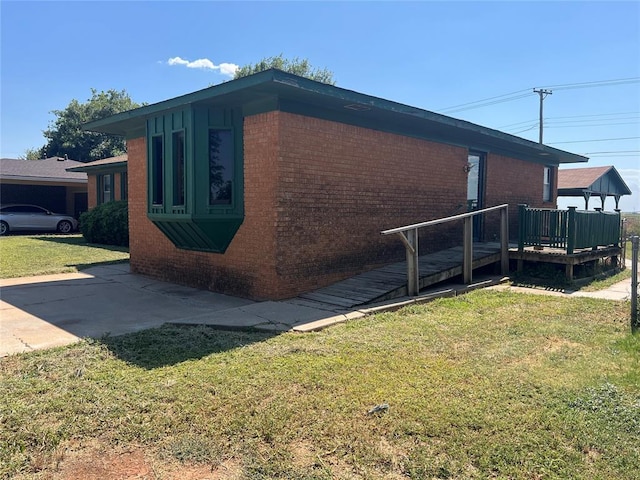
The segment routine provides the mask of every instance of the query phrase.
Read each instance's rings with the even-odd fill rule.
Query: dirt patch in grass
[[[157,456],[141,446],[131,446],[115,448],[97,440],[80,443],[70,443],[57,453],[57,466],[54,472],[44,470],[40,472],[39,478],[54,480],[145,480],[149,479],[178,480],[238,480],[242,478],[242,469],[239,463],[233,460],[226,461],[218,465],[188,464],[159,460]]]

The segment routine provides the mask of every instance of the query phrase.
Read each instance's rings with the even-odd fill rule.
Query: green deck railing
[[[619,211],[614,212],[594,211],[577,211],[576,207],[570,207],[566,210],[530,208],[525,205],[519,205],[519,252],[527,246],[544,246],[566,250],[566,254],[573,254],[576,249],[596,248],[601,246],[620,245],[620,234],[621,216]]]

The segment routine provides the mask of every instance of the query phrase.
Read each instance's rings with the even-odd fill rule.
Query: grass
[[[142,448],[157,472],[166,463],[206,465],[213,478],[221,478],[226,465],[235,465],[243,479],[478,479],[482,478],[523,479],[635,479],[640,468],[640,446],[636,438],[640,425],[640,337],[628,333],[628,304],[583,298],[569,299],[479,290],[462,297],[444,299],[350,322],[314,334],[283,334],[275,337],[260,333],[224,332],[202,327],[164,327],[130,335],[83,342],[68,347],[0,359],[0,476],[7,478],[49,478],[64,464],[66,452],[99,439],[102,454],[116,448]],[[366,412],[384,402],[390,407],[372,415]]]
[[[128,249],[114,246],[91,244],[87,243],[82,235],[41,235],[19,236],[10,235],[0,238],[0,278],[8,278],[70,272],[74,272],[93,265],[125,261],[129,259]]]

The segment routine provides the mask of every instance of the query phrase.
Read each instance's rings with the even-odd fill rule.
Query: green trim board
[[[120,162],[109,163],[98,165],[92,165],[88,164],[83,166],[74,167],[66,170],[76,172],[84,172],[92,174],[98,174],[104,172],[114,172],[112,173],[127,172],[127,160]]]
[[[315,81],[277,70],[272,69],[246,77],[216,85],[209,88],[119,114],[86,124],[84,129],[98,132],[123,135],[132,139],[135,133],[144,132],[144,123],[149,118],[191,106],[228,106],[246,108],[246,114],[283,108],[300,109],[304,114],[367,127],[467,147],[471,149],[500,153],[536,163],[556,164],[587,162],[588,158],[534,142],[496,130],[425,110]],[[297,103],[303,107],[294,107]]]

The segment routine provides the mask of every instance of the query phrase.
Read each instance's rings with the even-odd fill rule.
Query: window
[[[128,198],[128,177],[127,172],[121,172],[120,176],[121,186],[121,191],[120,189],[121,195],[121,200],[127,200]]]
[[[543,176],[543,201],[550,202],[553,200],[552,189],[552,179],[553,167],[545,166]]]
[[[106,203],[113,200],[113,174],[106,174],[102,175],[98,175],[97,179],[98,195],[98,204]]]
[[[190,106],[147,119],[147,216],[177,248],[220,253],[224,253],[244,220],[244,185],[242,171],[243,144],[242,140],[243,116],[241,108],[199,106]]]
[[[162,135],[152,136],[151,149],[151,196],[152,204],[157,205],[162,205],[164,200],[163,181],[164,183],[163,174],[164,169],[163,164],[163,139]]]
[[[185,146],[184,131],[180,131],[172,133],[172,141],[173,153],[172,157],[173,161],[173,206],[185,205]]]
[[[211,129],[209,132],[209,143],[208,147],[209,161],[209,205],[228,205],[232,204],[233,192],[234,168],[233,139],[232,131],[227,129]]]

